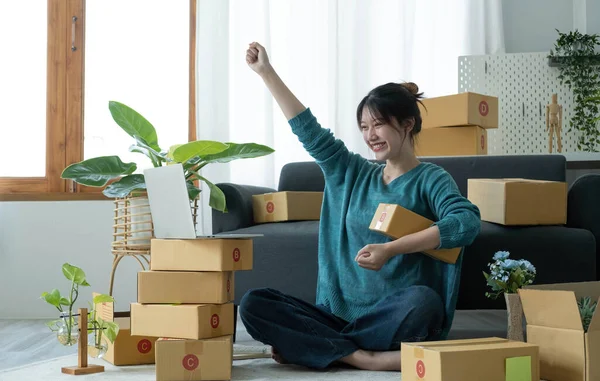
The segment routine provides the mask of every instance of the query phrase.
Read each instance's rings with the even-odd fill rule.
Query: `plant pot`
[[[507,314],[508,324],[507,337],[509,340],[520,341],[524,341],[523,322],[523,310],[521,301],[520,297],[518,293],[504,293],[507,309]]]
[[[57,333],[57,340],[64,346],[71,346],[77,344],[79,336],[79,329],[77,319],[72,316],[69,320],[69,315],[62,315],[60,320],[55,324],[58,328]]]
[[[108,347],[108,341],[105,335],[102,335],[99,340],[95,332],[88,335],[88,355],[93,358],[102,358],[107,351]]]

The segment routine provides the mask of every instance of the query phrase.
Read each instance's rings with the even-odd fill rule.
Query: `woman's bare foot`
[[[287,363],[275,348],[272,347],[271,349],[272,359],[281,364],[285,364]]]
[[[359,350],[347,356],[340,359],[339,361],[363,370],[384,371],[401,371],[401,360],[400,351],[387,351],[379,352],[360,350]]]

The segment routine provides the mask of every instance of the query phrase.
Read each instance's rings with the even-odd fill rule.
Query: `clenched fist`
[[[246,52],[246,61],[249,67],[261,76],[270,70],[272,70],[266,51],[263,46],[256,42],[252,42]]]

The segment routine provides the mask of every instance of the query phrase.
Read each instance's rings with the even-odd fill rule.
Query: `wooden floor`
[[[39,361],[77,353],[77,346],[69,347],[62,346],[56,339],[56,333],[52,332],[45,324],[47,320],[0,320],[0,370],[17,367]],[[248,348],[261,345],[255,341],[245,331],[240,321],[238,320],[236,338],[236,343]]]

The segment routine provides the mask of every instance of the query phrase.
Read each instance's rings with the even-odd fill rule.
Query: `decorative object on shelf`
[[[600,43],[598,35],[583,34],[578,31],[563,33],[557,30],[559,36],[548,56],[551,65],[557,67],[559,71],[559,78],[561,85],[566,84],[573,92],[575,104],[573,116],[569,122],[569,134],[575,129],[580,132],[577,144],[579,150],[590,152],[597,152],[600,145],[600,132],[597,119],[599,112],[598,101],[594,101],[593,97],[600,91],[600,53],[595,51]]]
[[[557,143],[557,152],[560,153],[562,152],[562,142],[561,135],[562,129],[563,109],[562,105],[557,103],[557,94],[553,94],[552,97],[551,103],[546,106],[546,130],[549,135],[549,153],[552,153],[553,145],[553,136],[556,135]]]
[[[102,357],[106,351],[107,347],[106,340],[114,343],[119,329],[118,325],[112,322],[105,321],[96,314],[95,304],[105,302],[115,302],[111,296],[104,294],[98,294],[93,299],[89,314],[87,308],[80,308],[78,314],[74,314],[73,308],[79,296],[79,286],[86,287],[90,286],[86,279],[85,271],[78,267],[65,262],[62,267],[63,276],[72,283],[68,297],[61,295],[58,289],[42,293],[41,298],[60,312],[59,319],[48,322],[48,327],[57,334],[57,339],[63,346],[71,346],[78,343],[79,362],[77,367],[63,368],[63,373],[74,374],[88,374],[103,371],[104,367],[94,366],[87,366],[87,359],[88,353],[97,358]]]
[[[210,190],[209,206],[222,212],[227,212],[225,196],[219,188],[198,173],[205,165],[212,163],[226,163],[234,160],[260,157],[275,152],[272,148],[254,143],[237,143],[200,140],[171,146],[168,151],[163,151],[159,145],[156,130],[150,122],[135,110],[119,102],[109,101],[109,109],[114,120],[123,130],[135,140],[135,144],[129,146],[129,151],[143,154],[149,158],[154,167],[176,163],[183,163],[190,201],[196,199],[201,191],[196,184],[199,180],[205,182]],[[123,198],[129,195],[134,191],[144,191],[146,187],[143,174],[134,173],[138,168],[136,162],[125,163],[117,156],[102,156],[74,163],[65,168],[61,175],[62,179],[69,179],[79,184],[94,187],[106,187],[103,191],[104,195],[111,198]]]
[[[536,275],[536,269],[528,260],[517,260],[509,259],[509,252],[505,251],[497,251],[493,257],[494,262],[489,263],[490,273],[483,272],[485,278],[492,291],[485,294],[488,298],[496,299],[503,293],[507,307],[508,331],[507,338],[511,340],[524,341],[523,322],[523,311],[521,302],[517,291],[524,286],[532,284]]]

